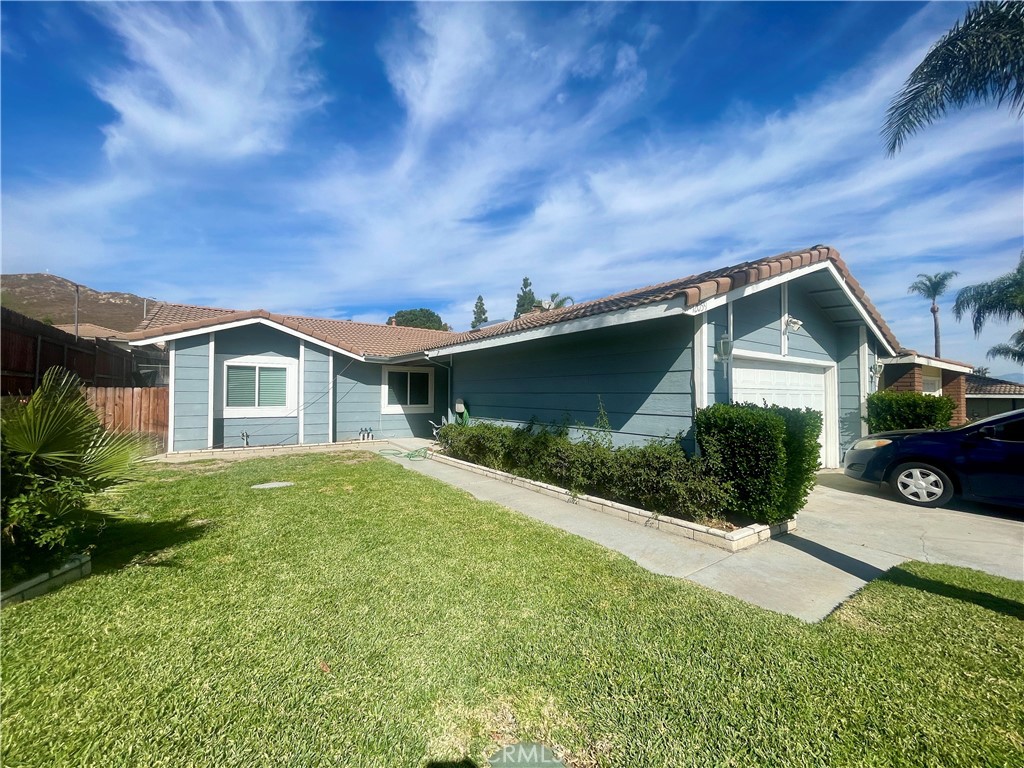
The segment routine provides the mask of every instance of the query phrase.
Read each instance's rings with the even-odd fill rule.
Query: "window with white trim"
[[[940,369],[930,366],[922,366],[922,392],[926,394],[938,396],[942,394],[942,375]]]
[[[382,371],[382,389],[381,412],[385,414],[414,413],[432,413],[434,408],[434,369],[425,367],[407,367],[385,366]]]
[[[265,357],[241,357],[225,361],[223,371],[223,416],[229,418],[290,416],[296,413],[297,367],[296,361],[285,358]]]

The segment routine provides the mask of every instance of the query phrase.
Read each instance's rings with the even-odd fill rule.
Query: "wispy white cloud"
[[[274,154],[286,148],[295,124],[325,100],[319,78],[308,57],[315,46],[306,11],[293,4],[95,4],[88,7],[123,43],[124,61],[91,79],[94,94],[115,109],[118,117],[104,128],[107,161],[101,170],[88,179],[5,181],[3,247],[4,271],[51,270],[84,279],[88,271],[121,264],[142,270],[181,262],[181,257],[203,243],[169,252],[155,235],[167,218],[151,215],[153,206],[170,212],[215,187],[222,167],[244,159]],[[43,9],[37,34],[65,40],[79,33],[57,9]],[[190,232],[196,223],[188,219],[177,225],[179,231]]]
[[[762,115],[745,109],[700,134],[649,133],[642,141],[623,142],[616,133],[625,121],[644,111],[646,69],[640,41],[610,38],[603,29],[580,23],[554,41],[509,8],[429,6],[418,13],[418,36],[408,48],[382,48],[391,79],[408,112],[409,135],[433,135],[430,153],[409,152],[409,143],[395,149],[396,161],[370,164],[353,157],[303,189],[303,205],[337,222],[336,236],[318,243],[333,255],[324,268],[337,281],[323,292],[347,297],[346,283],[396,303],[424,296],[456,313],[456,324],[468,323],[474,297],[482,292],[494,317],[507,316],[522,274],[529,274],[540,291],[559,290],[585,298],[822,241],[839,246],[898,330],[919,309],[904,293],[913,275],[965,253],[988,252],[993,263],[1012,266],[1022,235],[1021,186],[999,172],[987,181],[985,167],[1000,159],[1020,167],[1019,122],[988,109],[958,114],[928,129],[896,159],[886,158],[878,134],[887,102],[942,28],[931,9],[919,14],[868,62],[785,111]],[[949,328],[946,349],[977,350],[964,329]],[[914,322],[904,341],[926,350],[928,339]],[[582,94],[575,81],[601,72],[600,87]]]
[[[316,43],[310,35],[307,14],[293,3],[223,3],[198,5],[147,3],[98,5],[95,12],[118,34],[124,46],[127,63],[95,79],[95,93],[118,113],[118,120],[105,128],[107,152],[112,158],[134,153],[152,153],[218,161],[282,151],[294,122],[323,102],[319,79],[308,58]]]
[[[467,327],[476,295],[483,294],[492,320],[509,316],[523,274],[530,276],[539,295],[557,290],[581,300],[818,242],[837,245],[906,345],[929,349],[931,315],[905,289],[917,273],[959,268],[963,285],[1008,271],[1015,264],[1024,234],[1020,122],[990,107],[955,114],[922,132],[895,159],[887,159],[878,133],[888,100],[955,13],[942,5],[926,7],[861,66],[774,112],[736,103],[713,124],[679,131],[656,116],[665,93],[652,74],[681,47],[706,44],[710,12],[700,11],[688,38],[672,41],[649,21],[618,25],[620,5],[577,5],[555,26],[528,4],[427,4],[419,6],[376,47],[403,121],[367,141],[323,152],[315,173],[275,164],[274,153],[288,154],[290,134],[325,98],[306,12],[290,4],[183,6],[138,4],[97,11],[125,43],[126,63],[95,79],[96,92],[119,112],[107,131],[113,178],[47,199],[48,190],[5,192],[5,259],[12,241],[23,255],[62,252],[70,265],[75,241],[98,259],[127,262],[146,250],[137,280],[163,298],[382,320],[394,310],[415,304],[431,305],[457,327]],[[261,163],[261,176],[238,196],[258,199],[258,213],[276,233],[257,239],[236,226],[237,237],[157,240],[137,228],[137,202],[201,198],[214,174],[180,157],[222,167]],[[1007,334],[996,327],[978,343],[944,313],[945,354],[981,362],[984,350]],[[200,226],[208,212],[195,202],[182,226]],[[175,266],[175,284],[165,284],[168,263]],[[10,229],[12,199],[20,220]]]

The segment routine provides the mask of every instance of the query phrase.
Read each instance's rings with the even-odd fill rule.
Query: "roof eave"
[[[174,332],[142,337],[129,340],[130,346],[140,346],[162,342],[168,342],[199,335],[232,329],[249,325],[261,324],[302,339],[360,361],[365,360],[365,356],[328,341],[305,332],[270,317],[268,313],[240,313],[246,315],[232,320],[217,318],[206,321],[199,321]]]

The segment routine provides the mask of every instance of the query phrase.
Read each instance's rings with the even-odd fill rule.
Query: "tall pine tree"
[[[475,329],[488,322],[488,318],[487,313],[482,295],[478,295],[474,308],[473,319],[471,325],[471,329]]]
[[[531,282],[528,277],[524,277],[520,291],[517,296],[517,300],[514,317],[517,318],[523,314],[532,310],[536,302],[536,298],[532,288]]]

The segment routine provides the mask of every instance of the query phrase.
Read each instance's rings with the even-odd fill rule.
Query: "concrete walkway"
[[[804,510],[798,515],[798,531],[734,554],[558,500],[537,492],[434,461],[412,461],[396,456],[398,464],[465,490],[480,500],[491,501],[620,552],[652,572],[690,580],[764,608],[814,622],[822,619],[861,587],[890,568],[911,559],[965,566],[1024,581],[1024,513],[1003,513],[967,503],[945,510],[919,510],[898,502],[884,490],[847,478],[839,472],[823,472]],[[431,444],[425,440],[391,440],[395,447],[411,451]]]

